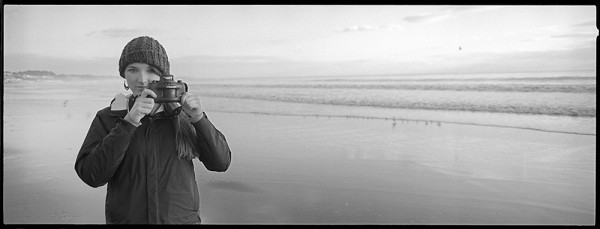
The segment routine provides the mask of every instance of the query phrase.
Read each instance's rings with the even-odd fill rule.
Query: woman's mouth
[[[146,87],[142,86],[136,86],[132,88],[132,92],[135,94],[139,94],[138,95],[142,93]]]

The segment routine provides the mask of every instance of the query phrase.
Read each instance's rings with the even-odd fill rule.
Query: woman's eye
[[[149,69],[148,72],[151,73],[158,75],[158,71],[155,69]]]
[[[129,71],[127,72],[133,72],[131,73],[137,72],[137,69],[131,68],[127,70]]]

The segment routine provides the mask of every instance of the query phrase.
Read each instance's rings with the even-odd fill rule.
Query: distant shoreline
[[[190,80],[236,80],[259,79],[305,78],[337,77],[346,77],[350,78],[359,77],[375,77],[398,76],[417,76],[438,75],[442,76],[453,75],[466,75],[489,74],[503,74],[522,73],[526,74],[531,73],[546,73],[569,72],[596,72],[596,69],[581,69],[577,70],[558,70],[536,71],[515,71],[493,72],[432,72],[410,73],[381,73],[359,74],[338,74],[316,75],[291,75],[269,76],[230,76],[226,77],[204,76],[195,76],[195,77],[188,75],[174,74],[176,78],[180,78]],[[45,76],[51,76],[65,79],[70,77],[83,79],[88,78],[109,78],[117,76],[117,74],[111,75],[97,75],[77,73],[67,74],[62,74],[64,73],[57,74],[51,71],[45,70],[26,70],[15,72],[8,71],[4,71],[3,77],[6,81],[6,74],[17,74],[29,71],[42,72],[52,72],[52,74]]]
[[[15,72],[3,71],[3,82],[12,82],[31,81],[54,80],[64,80],[83,79],[87,80],[88,79],[107,79],[111,76],[103,76],[84,74],[56,74],[51,71],[38,71],[26,70],[28,71]]]

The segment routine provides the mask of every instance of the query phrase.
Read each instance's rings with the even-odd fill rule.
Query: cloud
[[[410,23],[432,23],[456,17],[461,14],[487,11],[496,10],[503,7],[493,6],[488,6],[484,7],[476,6],[448,6],[446,7],[438,8],[437,12],[427,12],[414,15],[410,15],[403,18],[404,21]],[[397,24],[389,24],[387,25],[381,25],[377,26],[367,25],[356,25],[344,28],[337,32],[358,32],[373,31],[385,29],[390,30],[402,30],[406,26]]]
[[[443,7],[438,10],[438,12],[432,13],[420,13],[422,14],[408,16],[404,18],[404,21],[411,23],[431,23],[443,20],[450,18],[455,17],[460,14],[471,12],[479,12],[493,10],[503,7],[495,6],[487,6],[483,7],[479,6],[446,6],[448,7]]]
[[[443,20],[452,17],[450,14],[419,14],[421,15],[408,16],[404,18],[404,22],[405,21],[412,23],[431,23]]]
[[[361,25],[357,26],[353,26],[347,27],[341,30],[341,32],[357,32],[366,31],[375,30],[375,27],[368,25]]]

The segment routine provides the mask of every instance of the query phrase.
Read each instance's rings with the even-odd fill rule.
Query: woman
[[[126,82],[125,88],[132,90],[132,95],[117,94],[109,106],[97,112],[75,162],[75,169],[79,177],[91,187],[99,187],[108,184],[105,206],[106,223],[171,224],[200,223],[199,210],[199,194],[192,159],[197,157],[208,170],[222,172],[227,170],[230,164],[230,150],[223,134],[215,128],[203,111],[198,96],[187,93],[182,94],[181,103],[158,104],[154,102],[155,93],[146,87],[153,80],[159,80],[160,75],[168,75],[170,66],[166,52],[159,42],[150,37],[139,37],[130,41],[124,48],[119,61],[119,72]]]

